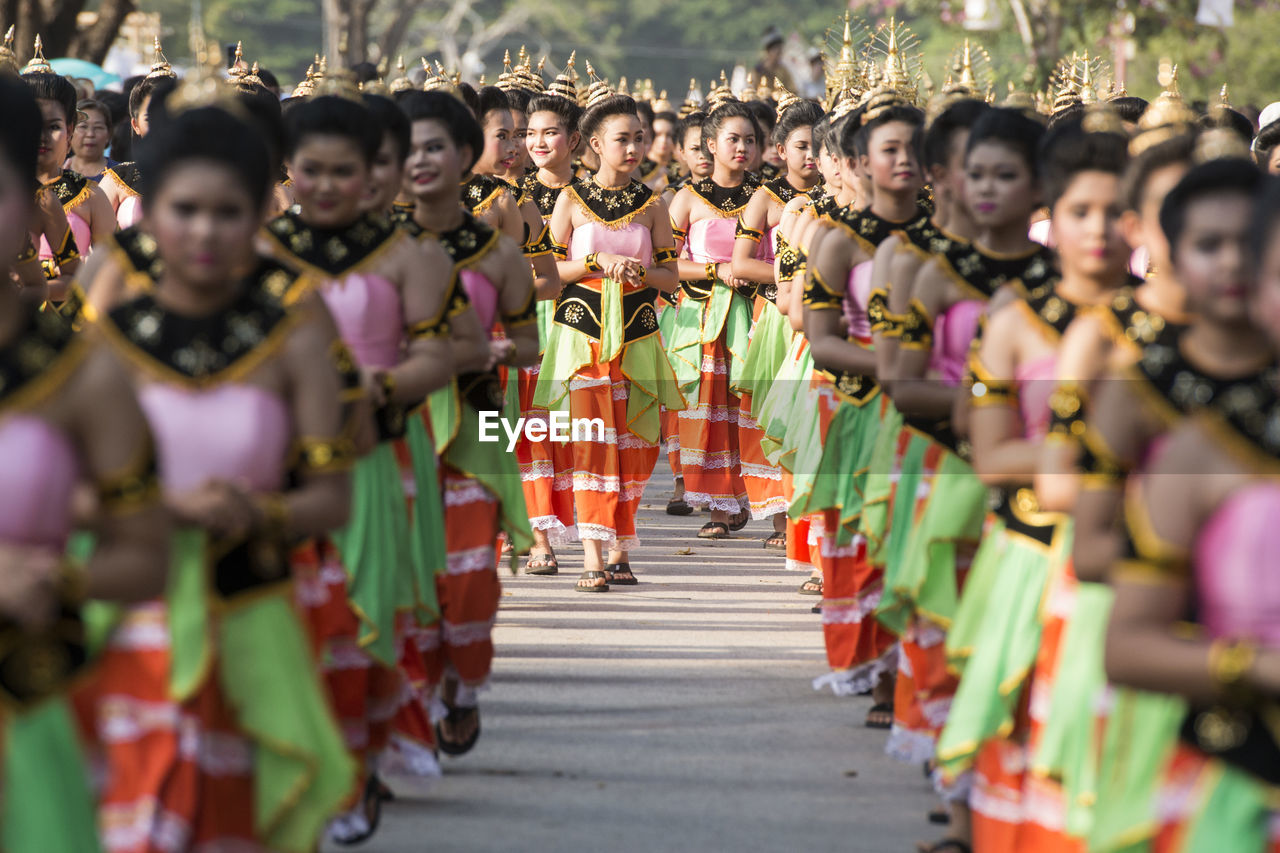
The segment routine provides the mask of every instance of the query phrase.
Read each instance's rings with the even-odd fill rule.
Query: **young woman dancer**
[[[682,309],[678,312],[667,350],[688,406],[678,415],[681,467],[685,489],[684,500],[691,506],[710,506],[711,518],[698,533],[699,538],[720,539],[745,526],[750,517],[745,487],[742,479],[737,416],[741,401],[729,387],[741,378],[750,325],[752,284],[732,276],[731,261],[737,220],[759,185],[746,171],[755,148],[758,131],[749,108],[733,100],[714,109],[702,126],[702,142],[714,160],[713,176],[682,187],[671,204],[671,219],[678,244],[688,249],[689,259],[680,259],[679,276],[685,283]]]
[[[480,736],[479,692],[487,688],[493,655],[492,629],[500,594],[495,547],[500,533],[505,534],[516,554],[527,552],[532,540],[517,464],[498,444],[480,442],[480,412],[512,416],[495,366],[524,366],[537,359],[538,343],[534,287],[529,265],[516,245],[460,207],[457,188],[484,144],[481,129],[461,103],[445,93],[427,92],[406,97],[401,103],[411,122],[411,153],[407,164],[409,185],[416,201],[413,217],[405,226],[422,244],[443,246],[459,286],[449,300],[449,316],[462,316],[457,306],[471,302],[485,336],[486,358],[462,367],[455,381],[434,393],[414,419],[429,418],[440,463],[445,519],[446,567],[436,576],[441,621],[418,635],[419,648],[426,658],[428,691],[439,691],[448,713],[436,732],[441,748],[452,756],[468,752]]]
[[[889,651],[894,639],[870,617],[880,591],[881,574],[866,561],[867,543],[856,533],[863,507],[858,485],[864,480],[880,423],[880,396],[868,317],[869,277],[876,247],[893,232],[922,217],[915,200],[923,179],[914,144],[924,116],[894,91],[884,90],[872,95],[859,125],[850,121],[840,129],[841,175],[854,174],[855,165],[872,177],[872,200],[866,209],[842,208],[833,213],[811,253],[804,297],[805,330],[810,342],[820,396],[821,442],[796,463],[803,471],[797,478],[792,513],[822,513],[820,556],[824,579],[822,613],[829,663],[833,672],[815,681],[815,688],[829,686],[840,696],[875,687],[880,691],[869,722],[880,727],[890,710],[891,688]]]
[[[1106,646],[1106,671],[1114,681],[1184,699],[1187,704],[1179,742],[1165,762],[1158,810],[1149,805],[1142,811],[1159,822],[1151,849],[1162,851],[1206,850],[1221,844],[1243,851],[1273,851],[1278,843],[1274,791],[1277,784],[1275,731],[1264,721],[1274,716],[1278,686],[1273,573],[1266,558],[1274,532],[1266,522],[1275,501],[1276,444],[1261,427],[1274,419],[1279,400],[1272,370],[1268,383],[1214,399],[1210,406],[1177,421],[1127,501],[1126,521],[1136,553],[1116,566],[1111,578],[1115,594]],[[1253,164],[1241,158],[1193,168],[1167,196],[1160,215],[1172,248],[1171,259],[1188,289],[1189,307],[1197,308],[1192,279],[1204,272],[1215,316],[1235,318],[1232,329],[1213,354],[1208,328],[1182,335],[1181,352],[1226,370],[1263,362],[1257,338],[1264,331],[1274,353],[1280,333],[1275,320],[1280,266],[1275,227],[1280,204],[1273,185],[1255,208],[1260,179],[1247,173]],[[1216,391],[1202,380],[1196,386]]]
[[[58,316],[22,299],[18,290],[6,287],[0,295],[0,371],[6,377],[0,397],[0,470],[9,505],[0,524],[0,552],[4,581],[0,589],[0,633],[4,638],[4,675],[0,680],[3,771],[0,786],[5,806],[0,845],[7,850],[97,850],[99,836],[88,769],[66,696],[77,680],[83,683],[87,638],[81,608],[87,599],[124,604],[153,598],[164,590],[169,522],[159,503],[151,436],[123,365],[96,336],[76,336]],[[0,111],[6,118],[0,130],[0,256],[14,257],[28,240],[43,118],[27,86],[9,77],[0,81]],[[65,558],[72,525],[91,522],[96,544],[87,562]],[[73,512],[77,485],[91,484],[96,497],[93,513]]]
[[[561,194],[550,222],[562,277],[570,283],[558,303],[553,331],[544,356],[534,402],[551,410],[567,410],[570,418],[601,418],[606,434],[573,441],[574,483],[579,535],[585,547],[584,570],[575,589],[584,592],[607,592],[609,584],[634,585],[637,581],[627,554],[638,542],[634,516],[659,452],[659,406],[673,412],[684,407],[659,335],[653,291],[673,292],[677,286],[674,240],[666,207],[658,195],[632,177],[645,144],[633,99],[598,89],[581,122],[581,132],[601,163],[594,177],[574,180]]]
[[[984,483],[1001,487],[997,520],[978,550],[946,644],[951,664],[962,669],[960,683],[938,745],[938,760],[949,780],[973,765],[973,840],[976,847],[1014,845],[1022,833],[1036,833],[1035,827],[995,804],[1009,800],[1020,802],[1029,776],[1016,759],[1025,758],[1030,729],[1024,706],[1032,691],[1026,689],[1042,640],[1040,604],[1051,575],[1061,566],[1069,546],[1069,519],[1041,510],[1030,487],[1050,418],[1049,399],[1060,336],[1080,309],[1106,304],[1123,283],[1127,252],[1119,233],[1118,180],[1127,155],[1117,120],[1112,125],[1089,116],[1089,122],[1061,122],[1045,141],[1040,166],[1042,195],[1049,206],[1055,243],[1060,247],[1058,272],[1004,287],[991,301],[981,343],[970,360],[974,378],[969,424],[975,471]],[[1029,253],[1035,248],[1024,231],[1010,231],[1006,254]],[[1051,785],[1037,786],[1046,798],[1057,796]]]
[[[294,606],[289,581],[288,543],[341,526],[349,511],[338,372],[329,357],[336,330],[322,303],[311,297],[284,304],[299,283],[295,272],[255,254],[254,239],[272,182],[266,149],[251,127],[217,108],[197,108],[157,125],[145,156],[144,219],[165,267],[154,292],[120,304],[95,324],[133,368],[134,384],[156,440],[164,499],[178,523],[166,599],[130,609],[112,636],[83,702],[108,766],[100,816],[108,849],[130,851],[226,844],[294,851],[313,850],[327,821],[355,792],[356,770],[337,728]]]
[[[64,167],[70,151],[70,139],[76,116],[76,92],[70,81],[50,71],[25,73],[23,79],[32,89],[44,119],[42,132],[38,176],[43,192],[56,198],[66,214],[72,237],[81,257],[87,257],[95,243],[104,240],[115,230],[115,220],[106,197],[99,186],[88,179]],[[56,262],[68,257],[69,247],[54,246],[42,237],[39,246],[40,259]],[[50,291],[50,299],[60,301],[64,295]]]
[[[554,544],[572,534],[574,522],[572,451],[567,444],[559,442],[532,442],[522,436],[516,447],[534,541],[525,569],[527,574],[552,575],[559,571]],[[573,179],[572,161],[581,141],[578,125],[582,111],[577,102],[576,88],[567,72],[553,82],[548,93],[536,96],[530,101],[526,142],[536,170],[524,179],[525,194],[537,205],[543,223],[548,226],[560,193]],[[540,369],[541,360],[519,372],[519,398],[522,412],[528,417],[543,414],[533,406],[533,395]],[[537,305],[539,338],[542,356],[550,336],[556,303],[554,299],[539,299]]]
[[[785,320],[776,308],[777,287],[773,262],[776,250],[776,231],[786,204],[815,187],[819,177],[812,151],[812,126],[823,116],[817,103],[789,96],[779,104],[780,118],[774,130],[774,143],[787,165],[786,173],[761,185],[740,217],[736,233],[732,269],[737,278],[756,283],[751,332],[741,380],[732,389],[740,395],[738,421],[744,481],[753,518],[770,518],[774,532],[764,541],[764,547],[786,550],[786,501],[782,481],[782,470],[765,459],[761,445],[763,434],[753,409],[767,392],[784,359],[792,336]]]

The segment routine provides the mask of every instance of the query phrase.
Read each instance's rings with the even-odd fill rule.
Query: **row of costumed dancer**
[[[1276,452],[1277,195],[1248,154],[1253,127],[1224,101],[1200,116],[1183,101],[1173,73],[1152,103],[1098,88],[1106,70],[1088,58],[1061,62],[1050,96],[1014,91],[997,107],[965,44],[940,92],[926,91],[892,21],[857,49],[848,17],[824,104],[769,86],[735,95],[724,82],[681,106],[613,89],[593,72],[581,87],[572,58],[550,85],[528,58],[477,90],[437,70],[357,90],[345,73],[316,68],[282,106],[247,66],[178,80],[162,56],[130,97],[139,156],[89,179],[66,167],[79,114],[74,88],[37,56],[1,79],[0,229],[14,282],[0,328],[0,446],[11,497],[0,598],[5,627],[1,849],[141,851],[223,849],[313,850],[322,837],[350,845],[370,837],[393,790],[439,774],[438,752],[462,756],[479,740],[503,561],[527,554],[527,574],[557,574],[556,545],[582,539],[584,594],[635,585],[636,509],[663,449],[678,480],[667,513],[711,512],[697,537],[724,539],[756,517],[773,525],[764,545],[810,576],[830,669],[815,688],[874,697],[866,726],[888,731],[888,753],[926,768],[944,806],[929,817],[949,828],[927,851],[1276,849],[1277,594],[1266,572]],[[482,442],[487,412],[550,423],[554,412],[604,425],[572,441]]]

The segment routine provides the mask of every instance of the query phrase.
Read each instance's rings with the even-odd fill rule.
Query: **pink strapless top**
[[[846,287],[846,295],[842,306],[848,334],[852,337],[865,342],[871,340],[871,330],[867,310],[871,288],[873,262],[867,261],[856,265],[851,272]]]
[[[284,485],[285,461],[292,435],[290,413],[283,399],[259,387],[243,384],[226,384],[198,391],[171,384],[151,383],[140,389],[138,397],[155,439],[162,485],[168,492],[181,493],[200,487],[207,479],[244,480],[253,491],[275,491]]]
[[[1024,425],[1024,437],[1031,440],[1039,440],[1047,434],[1051,415],[1049,400],[1053,390],[1056,371],[1056,354],[1051,354],[1019,367],[1015,374],[1015,380],[1018,384],[1019,405]]]
[[[944,383],[953,387],[959,384],[964,374],[971,345],[977,333],[980,319],[986,307],[985,302],[978,300],[963,300],[952,305],[935,320],[934,331],[934,342],[929,368],[941,378]]]
[[[0,421],[0,541],[25,545],[45,545],[61,550],[71,527],[71,498],[81,470],[71,441],[61,432],[42,419],[28,414],[14,414]]]
[[[1271,648],[1280,647],[1280,571],[1275,570],[1276,555],[1280,552],[1280,526],[1274,522],[1280,517],[1280,483],[1262,482],[1239,489],[1220,505],[1199,533],[1195,546],[1195,577],[1199,621],[1213,637],[1251,638]]]
[[[488,277],[481,273],[472,269],[462,269],[459,274],[461,283],[479,317],[483,329],[489,330],[493,328],[497,315],[497,288]]]
[[[767,229],[756,253],[756,259],[772,264],[776,256],[776,252],[777,226]]]
[[[116,211],[116,219],[119,229],[127,228],[137,223],[141,218],[142,214],[140,197],[130,195],[120,202]]]
[[[580,259],[593,252],[604,252],[636,258],[648,266],[652,261],[652,237],[650,229],[644,224],[639,222],[632,222],[618,228],[610,228],[596,222],[590,222],[574,228],[570,238],[569,259]]]
[[[92,233],[88,223],[73,211],[65,214],[77,248],[81,257],[87,257],[92,248]],[[54,257],[54,251],[49,245],[45,236],[41,234],[38,249],[38,255],[43,261]]]
[[[401,347],[404,336],[404,320],[400,296],[394,285],[381,276],[362,273],[351,273],[342,278],[326,281],[321,288],[321,294],[333,316],[342,338],[360,365],[373,368],[384,368],[396,365],[401,359]]]
[[[727,263],[731,261],[736,237],[737,217],[729,218],[713,218],[700,220],[691,224],[688,231],[688,240],[691,259],[700,263]]]

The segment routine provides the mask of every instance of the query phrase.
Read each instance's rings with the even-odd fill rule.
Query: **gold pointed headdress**
[[[587,89],[585,106],[588,110],[615,94],[606,82],[598,76],[589,60],[586,64],[586,69],[591,83]]]
[[[409,90],[414,88],[412,81],[408,78],[407,68],[404,58],[401,54],[396,61],[396,75],[388,84],[388,89],[393,94]]]
[[[453,87],[442,66],[437,62],[434,68],[426,59],[422,58],[421,63],[425,76],[422,86],[423,91],[432,91],[449,90]]]
[[[667,90],[663,89],[651,103],[655,113],[672,112],[673,108],[668,96]]]
[[[42,39],[40,35],[36,35],[34,42],[34,53],[32,58],[22,69],[21,74],[24,76],[35,74],[50,74],[55,73],[52,67],[44,57]]]
[[[720,73],[720,82],[713,88],[709,92],[706,99],[706,108],[708,112],[712,112],[721,105],[738,101],[738,99],[734,96],[728,83],[726,75],[723,68]]]
[[[503,70],[499,75],[496,83],[497,87],[505,91],[509,91],[517,87],[513,72],[509,50],[504,51]]]
[[[1135,157],[1152,148],[1178,136],[1194,134],[1197,123],[1197,115],[1183,100],[1178,90],[1177,65],[1172,65],[1160,72],[1160,81],[1164,88],[1160,95],[1150,104],[1138,119],[1136,132],[1129,143],[1129,155]]]
[[[679,118],[684,118],[693,113],[701,109],[702,103],[702,96],[696,79],[691,78],[688,91],[685,98],[678,112]]]
[[[788,109],[804,102],[804,100],[788,90],[780,83],[776,83],[772,90],[776,95],[776,113],[779,119]]]
[[[535,71],[533,67],[531,56],[527,56],[517,69],[515,73],[519,86],[532,94],[540,94],[546,91],[546,85],[543,76],[543,68],[546,61],[545,55],[539,62]]]
[[[548,94],[562,97],[574,103],[578,103],[578,91],[575,79],[574,67],[576,58],[576,51],[574,51],[567,60],[563,69],[547,89]]]
[[[15,34],[15,26],[11,25],[8,29],[0,46],[0,73],[7,72],[18,73],[20,67],[15,53],[13,49]]]
[[[168,78],[176,78],[176,74],[164,54],[159,37],[158,35],[154,37],[153,46],[153,62],[145,79]]]
[[[305,76],[297,85],[292,92],[291,96],[295,98],[304,98],[309,97],[314,94],[315,80],[315,64],[313,63],[308,66]]]
[[[227,73],[229,78],[233,80],[244,77],[249,71],[249,67],[244,60],[243,56],[242,41],[238,41],[234,53],[233,61],[231,66]]]
[[[314,93],[315,97],[332,96],[363,103],[359,86],[353,74],[345,69],[330,73],[326,73],[324,77],[316,82]]]

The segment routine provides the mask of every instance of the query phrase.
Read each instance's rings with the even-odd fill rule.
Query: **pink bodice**
[[[1053,353],[1019,366],[1015,373],[1015,378],[1018,388],[1019,406],[1024,425],[1024,438],[1031,440],[1041,440],[1048,432],[1051,414],[1049,402],[1055,382],[1057,355]]]
[[[261,388],[245,384],[223,384],[208,390],[194,390],[172,384],[150,383],[139,390],[139,400],[150,425],[155,441],[162,484],[167,492],[181,493],[196,489],[212,478],[244,482],[255,491],[276,491],[283,487],[285,462],[292,436],[290,413],[283,399]]]
[[[325,281],[320,291],[333,316],[343,340],[361,366],[373,368],[385,368],[395,366],[401,359],[401,348],[404,337],[404,317],[399,293],[393,284],[381,276],[365,273],[350,273],[339,279]]]
[[[978,300],[963,300],[952,305],[934,321],[934,340],[929,369],[948,386],[957,386],[963,378],[971,345],[977,333],[981,317],[986,307],[985,302]]]
[[[482,273],[472,269],[463,269],[459,274],[462,286],[469,298],[480,320],[483,329],[488,330],[493,328],[497,315],[497,301],[498,297],[497,288],[489,278]]]
[[[73,446],[64,434],[39,417],[27,414],[14,414],[0,421],[0,542],[27,545],[45,545],[61,550],[71,527],[71,503],[73,490],[79,478],[79,463]]]
[[[68,211],[66,217],[76,246],[81,257],[87,257],[92,247],[92,233],[89,225],[83,218],[73,211]],[[54,251],[50,246],[45,236],[41,234],[38,249],[38,255],[41,260],[46,260],[54,257]]]
[[[772,265],[776,255],[777,225],[766,230],[757,250],[755,258]]]
[[[1251,639],[1271,648],[1280,647],[1280,572],[1275,571],[1276,556],[1280,551],[1280,527],[1274,521],[1280,517],[1280,483],[1261,482],[1244,487],[1231,495],[1219,506],[1199,533],[1195,546],[1196,601],[1200,622],[1212,636]]]
[[[570,240],[569,259],[580,259],[593,252],[600,252],[617,254],[638,259],[647,266],[652,263],[652,235],[649,227],[639,222],[632,222],[618,228],[610,228],[596,222],[588,222],[574,228]]]
[[[116,219],[119,230],[135,225],[142,217],[141,197],[130,195],[121,201],[116,210]]]
[[[846,294],[843,303],[843,312],[848,333],[851,337],[868,343],[872,337],[869,319],[867,315],[867,306],[869,302],[871,287],[873,262],[867,261],[856,265],[851,272],[846,287]]]
[[[700,220],[691,224],[688,230],[688,240],[691,260],[701,263],[727,263],[731,261],[736,237],[737,217],[713,218]]]

